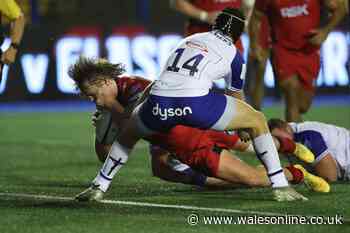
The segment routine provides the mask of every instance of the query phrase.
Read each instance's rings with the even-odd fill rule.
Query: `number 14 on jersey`
[[[172,64],[167,67],[167,71],[169,71],[177,73],[179,72],[186,75],[193,76],[199,71],[199,68],[198,68],[204,57],[204,55],[200,53],[196,54],[191,53],[185,54],[185,48],[178,48],[171,57],[170,59],[174,57]]]

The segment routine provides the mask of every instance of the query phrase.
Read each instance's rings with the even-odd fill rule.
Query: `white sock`
[[[273,141],[272,137],[270,133],[266,134],[264,134],[257,137],[253,139],[254,148],[258,157],[266,168],[272,187],[276,188],[277,187],[284,187],[288,186],[288,182],[284,174],[279,158],[278,153]]]
[[[127,161],[128,160],[128,156],[131,150],[121,145],[116,141],[112,144],[112,145],[107,158],[106,159],[101,169],[96,177],[93,182],[95,184],[99,185],[99,188],[104,192],[106,192],[110,185],[114,176]]]

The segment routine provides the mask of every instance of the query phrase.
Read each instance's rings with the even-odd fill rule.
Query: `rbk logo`
[[[305,5],[289,7],[283,8],[281,9],[281,13],[282,17],[287,18],[291,18],[305,15],[303,16],[309,15],[309,13],[307,9],[307,4],[303,4]]]

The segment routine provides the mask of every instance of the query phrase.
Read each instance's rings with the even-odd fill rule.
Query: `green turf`
[[[0,193],[9,192],[14,193],[37,194],[71,197],[84,189],[95,175],[100,165],[95,158],[93,150],[93,133],[88,113],[0,113]],[[287,226],[277,225],[205,225],[202,221],[196,226],[191,226],[186,223],[186,217],[194,212],[200,215],[229,215],[221,212],[194,211],[120,205],[96,204],[82,204],[71,201],[45,200],[36,200],[32,198],[21,198],[0,196],[0,233],[32,233],[102,232],[232,232],[239,230],[243,232],[281,232],[285,229],[289,232],[350,232],[350,226],[346,224],[339,226],[322,226],[300,225]],[[145,143],[141,143],[130,158],[128,166],[121,170],[106,198],[107,199],[207,207],[308,215],[343,215],[346,219],[350,220],[350,190],[348,184],[332,184],[332,192],[328,194],[310,193],[304,186],[296,186],[297,190],[310,198],[309,202],[279,203],[272,201],[269,189],[245,189],[218,191],[204,191],[186,185],[167,183],[151,176],[150,166]],[[350,128],[350,107],[330,107],[315,108],[305,117],[309,120],[319,120]],[[276,117],[282,115],[280,107],[266,110],[267,117]],[[249,162],[256,164],[256,160],[252,157]]]

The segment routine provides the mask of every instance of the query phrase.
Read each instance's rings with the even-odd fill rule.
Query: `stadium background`
[[[66,72],[69,65],[81,54],[95,57],[100,56],[105,57],[114,62],[123,62],[126,66],[127,72],[144,76],[150,79],[156,78],[161,66],[167,57],[168,52],[182,37],[183,28],[185,17],[169,8],[169,1],[143,0],[109,0],[93,1],[75,0],[65,1],[43,0],[18,0],[29,22],[26,28],[20,51],[14,64],[10,68],[5,70],[0,88],[0,101],[5,102],[41,100],[70,100],[78,98],[74,87]],[[348,16],[329,36],[322,48],[322,67],[318,80],[318,94],[346,95],[349,93],[350,67],[350,20]],[[265,80],[267,94],[271,95],[274,84],[271,70],[269,67]],[[249,43],[245,34],[243,40],[246,49]],[[3,47],[9,46],[6,42]]]

